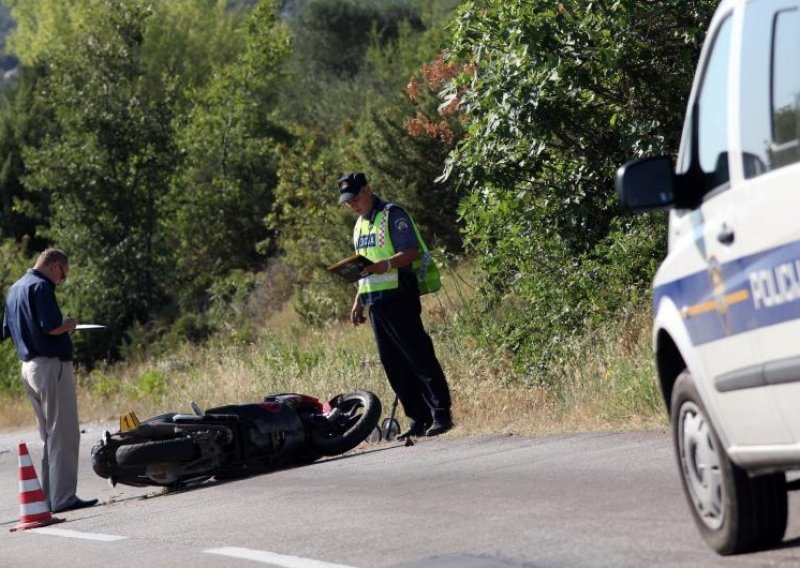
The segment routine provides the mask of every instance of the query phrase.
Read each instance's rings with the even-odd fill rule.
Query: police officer
[[[42,486],[52,513],[94,506],[98,499],[82,500],[76,496],[80,436],[75,381],[72,363],[73,346],[68,334],[76,328],[77,322],[74,318],[63,318],[55,296],[55,288],[67,279],[69,268],[67,255],[61,250],[50,248],[41,253],[34,266],[10,288],[5,306],[2,339],[11,337],[22,363],[22,375],[27,395],[33,407],[44,448],[42,462]]]
[[[359,325],[365,321],[363,307],[369,305],[369,315],[380,358],[389,382],[409,419],[409,427],[397,437],[403,439],[413,436],[435,436],[452,429],[451,399],[448,385],[434,350],[433,344],[421,321],[420,287],[417,269],[427,248],[411,218],[405,210],[374,195],[363,172],[348,173],[338,180],[339,204],[345,204],[359,216],[355,224],[353,238],[355,251],[373,262],[364,269],[370,275],[360,280],[351,313],[352,324]]]

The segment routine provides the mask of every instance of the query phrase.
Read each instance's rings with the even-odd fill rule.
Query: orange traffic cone
[[[50,510],[25,443],[21,441],[18,446],[20,522],[9,531],[21,530],[40,527],[65,521],[63,519],[52,517]]]

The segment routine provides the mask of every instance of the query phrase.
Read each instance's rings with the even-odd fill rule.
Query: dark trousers
[[[450,421],[451,396],[445,377],[435,353],[432,341],[422,325],[420,298],[415,294],[404,294],[398,298],[370,306],[370,319],[380,358],[391,386],[400,401],[407,416],[414,421],[429,423],[434,419]]]

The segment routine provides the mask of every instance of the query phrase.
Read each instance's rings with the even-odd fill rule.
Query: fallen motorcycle
[[[309,395],[290,393],[267,396],[263,402],[223,406],[203,411],[192,401],[193,414],[168,413],[139,422],[135,421],[126,428],[112,434],[107,431],[92,450],[93,471],[112,482],[135,486],[157,485],[174,488],[211,479],[229,479],[312,462],[323,457],[342,454],[354,448],[371,435],[381,417],[380,399],[370,391],[359,390],[342,394],[325,403]]]

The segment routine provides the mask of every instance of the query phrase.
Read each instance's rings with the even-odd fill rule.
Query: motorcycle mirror
[[[196,415],[200,417],[204,416],[204,413],[196,401],[192,401],[191,400],[190,405],[195,414]]]

